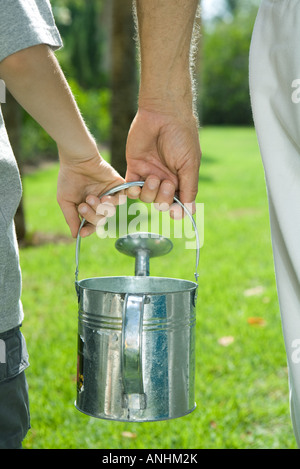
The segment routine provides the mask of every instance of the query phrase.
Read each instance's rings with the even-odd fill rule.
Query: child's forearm
[[[0,76],[5,82],[7,87],[21,105],[45,130],[57,143],[61,158],[65,159],[80,160],[94,156],[97,151],[97,147],[84,122],[73,97],[69,87],[54,54],[47,45],[38,45],[20,51],[9,56],[0,63]]]

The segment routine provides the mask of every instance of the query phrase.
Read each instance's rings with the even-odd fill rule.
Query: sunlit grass
[[[27,373],[30,390],[31,410],[31,428],[24,444],[25,448],[151,448],[296,448],[289,415],[287,369],[275,286],[264,175],[254,131],[250,128],[203,128],[200,133],[203,157],[200,175],[198,201],[204,203],[204,244],[201,250],[199,273],[199,289],[197,309],[196,394],[197,409],[191,414],[176,420],[138,424],[114,422],[94,419],[78,412],[73,405],[76,394],[77,301],[74,286],[75,258],[75,242],[54,242],[21,249],[20,256],[23,275],[23,300],[25,319],[22,328],[27,340],[31,365]],[[64,235],[70,240],[68,229],[56,201],[56,181],[58,166],[53,166],[25,176],[24,185],[26,215],[28,230]],[[134,267],[132,258],[121,255],[115,250],[113,240],[101,240],[95,236],[82,241],[82,250],[80,275],[131,275]],[[193,279],[194,263],[194,251],[184,251],[184,245],[178,242],[171,253],[152,264],[153,274]]]

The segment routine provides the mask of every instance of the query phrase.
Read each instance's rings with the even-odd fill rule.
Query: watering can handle
[[[132,295],[127,293],[124,302],[122,328],[122,376],[125,395],[136,394],[143,395],[144,391],[143,387],[142,366],[142,327],[143,323],[144,295]],[[139,402],[139,406],[143,403]]]
[[[195,221],[192,215],[185,205],[174,195],[174,201],[181,206],[184,211],[188,216],[193,226],[196,238],[196,263],[194,277],[195,275],[196,282],[198,282],[198,276],[199,278],[198,270],[200,251],[200,245],[199,236]],[[142,187],[144,185],[144,181],[137,181],[133,182],[128,182],[117,186],[111,189],[99,196],[100,199],[105,196],[111,195],[122,190],[128,189],[130,187],[134,186],[138,186]],[[86,220],[82,219],[78,232],[76,244],[76,262],[75,281],[78,282],[79,263],[80,241],[81,241],[80,232]]]

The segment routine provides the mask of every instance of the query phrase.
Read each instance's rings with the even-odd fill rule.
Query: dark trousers
[[[0,449],[17,449],[22,447],[22,442],[26,435],[30,426],[30,421],[28,391],[28,387],[24,370],[29,366],[28,357],[25,340],[19,328],[19,327],[0,334]]]

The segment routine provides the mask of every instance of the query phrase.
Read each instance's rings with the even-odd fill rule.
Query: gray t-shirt
[[[15,158],[9,142],[2,115],[0,110],[0,333],[20,325],[23,319],[23,310],[21,300],[21,274],[19,264],[19,257],[14,224],[14,216],[20,201],[22,193],[22,189],[19,172]],[[63,45],[54,21],[50,4],[48,0],[0,0],[0,61],[12,54],[22,49],[39,44],[47,44],[55,50]]]

